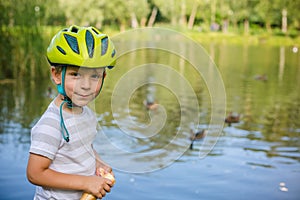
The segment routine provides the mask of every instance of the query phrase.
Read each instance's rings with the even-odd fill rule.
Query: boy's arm
[[[36,185],[53,188],[73,190],[82,190],[91,193],[99,198],[104,197],[107,191],[109,193],[112,182],[106,179],[96,176],[85,176],[69,174],[61,173],[48,168],[51,164],[51,160],[45,157],[35,154],[30,153],[27,169],[27,177],[30,182]]]
[[[111,173],[113,176],[112,168],[106,163],[102,160],[101,159],[99,155],[94,149],[95,148],[93,148],[96,160],[96,174],[99,175],[99,168],[103,168],[106,172]]]

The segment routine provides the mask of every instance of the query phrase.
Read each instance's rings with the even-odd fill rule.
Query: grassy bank
[[[160,25],[156,27],[166,28],[177,31],[186,35],[196,41],[200,43],[210,43],[212,42],[218,44],[226,44],[249,45],[260,45],[283,46],[295,46],[300,47],[300,35],[286,36],[282,34],[268,33],[264,30],[260,30],[248,35],[242,35],[241,31],[237,32],[221,33],[223,32],[202,32],[194,30],[189,30],[185,28],[176,27]],[[116,30],[109,27],[105,27],[103,31],[109,35],[113,36],[120,33],[120,32]]]
[[[202,32],[195,30],[189,30],[186,28],[174,27],[167,25],[161,25],[161,24],[156,27],[166,28],[177,31],[184,34],[198,42],[203,43],[210,43],[212,42],[218,44],[229,44],[252,45],[261,45],[284,46],[296,46],[300,47],[300,35],[293,35],[293,37],[287,36],[281,34],[269,33],[263,30],[256,31],[248,35],[244,35],[238,31],[234,32],[234,31],[228,33],[216,32],[210,32],[208,31]],[[38,28],[41,35],[44,39],[48,43],[55,33],[64,28],[68,26],[41,26]],[[115,28],[107,27],[103,27],[101,30],[111,36],[117,35],[121,32]],[[18,33],[20,28],[18,27],[9,28],[2,27],[2,32],[5,31],[11,32],[14,35]],[[21,30],[24,32],[24,29]]]
[[[282,35],[275,35],[271,33],[266,33],[261,31],[257,34],[245,35],[237,33],[229,32],[231,33],[213,32],[201,32],[193,30],[189,30],[185,28],[184,29],[180,28],[176,28],[168,26],[160,26],[158,27],[171,29],[177,31],[186,35],[191,38],[200,43],[210,43],[212,42],[218,44],[229,44],[252,45],[261,45],[284,46],[296,46],[300,47],[300,36],[291,37]],[[46,32],[46,37],[50,37],[55,34],[59,30],[63,27],[44,27],[42,31]],[[108,27],[103,27],[102,31],[111,36],[116,35],[120,33],[118,30]]]
[[[168,28],[185,34],[198,42],[203,43],[210,43],[212,42],[218,44],[227,44],[250,45],[260,45],[283,46],[295,46],[300,47],[300,32],[295,30],[290,30],[286,35],[281,32],[281,30],[275,29],[269,32],[262,28],[251,29],[248,35],[243,35],[243,28],[237,28],[235,29],[229,28],[228,33],[218,32],[213,32],[209,31],[209,28],[206,28],[201,31],[196,28],[192,30],[188,29],[185,27],[173,27],[169,25],[161,24],[157,26],[159,27]]]
[[[214,33],[202,33],[198,32],[189,31],[184,33],[186,34],[195,40],[201,43],[206,43],[210,42],[219,43],[231,44],[252,45],[262,45],[283,46],[300,46],[300,36],[293,38],[286,36],[278,36],[267,34],[247,35],[243,35],[231,33],[218,33],[220,32]]]

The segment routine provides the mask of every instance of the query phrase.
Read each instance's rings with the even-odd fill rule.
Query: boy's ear
[[[61,73],[58,73],[55,68],[56,67],[51,67],[51,78],[54,82],[56,85],[61,84]]]

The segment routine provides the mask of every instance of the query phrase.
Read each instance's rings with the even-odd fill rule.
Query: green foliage
[[[91,25],[101,29],[112,35],[119,31],[134,27],[145,27],[155,7],[158,11],[154,21],[156,26],[165,26],[182,32],[186,32],[199,41],[219,42],[228,41],[235,43],[293,45],[300,44],[300,13],[298,9],[300,5],[300,0],[182,0],[84,0],[0,0],[0,50],[1,54],[0,59],[1,70],[0,79],[24,77],[28,76],[38,78],[48,76],[48,66],[45,56],[46,48],[52,36],[63,27],[75,24],[84,26]],[[288,29],[284,33],[281,28],[283,9],[287,10]],[[215,30],[219,33],[206,34],[212,31],[210,26],[214,22],[221,29]],[[245,22],[250,22],[247,37],[241,36],[245,31]],[[221,33],[224,23],[228,23],[227,35]],[[191,26],[188,30],[188,25],[191,15],[195,15]]]
[[[83,25],[92,25],[101,28],[107,26],[115,27],[119,30],[134,27],[146,26],[154,7],[158,8],[158,12],[155,19],[155,23],[167,23],[173,26],[186,26],[191,16],[194,15],[194,20],[189,22],[206,31],[209,31],[210,24],[217,23],[222,30],[225,21],[228,25],[228,30],[239,30],[237,26],[248,26],[257,30],[256,25],[265,28],[269,32],[277,29],[281,30],[282,20],[282,11],[286,8],[287,14],[288,29],[293,30],[293,36],[296,29],[300,31],[300,13],[298,8],[300,7],[300,0],[202,0],[106,0],[41,0],[0,0],[0,24],[3,26],[25,26],[30,27],[55,25],[64,26],[72,24]]]

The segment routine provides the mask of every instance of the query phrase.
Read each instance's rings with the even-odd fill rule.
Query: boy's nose
[[[82,78],[82,79],[80,83],[81,88],[86,89],[90,89],[90,82],[89,78],[86,77]]]

